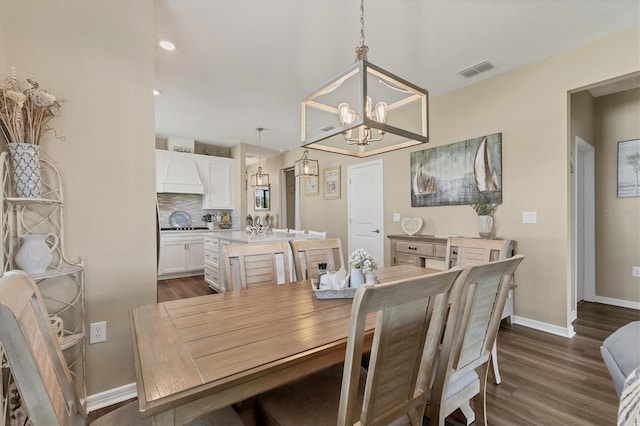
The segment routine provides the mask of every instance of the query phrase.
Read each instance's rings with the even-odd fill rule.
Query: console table
[[[444,237],[431,235],[388,235],[391,245],[391,265],[400,265],[407,264],[422,267],[430,267],[440,269],[448,269],[445,263],[448,238]]]

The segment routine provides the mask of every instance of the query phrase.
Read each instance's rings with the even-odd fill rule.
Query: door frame
[[[347,258],[353,249],[351,239],[352,232],[351,221],[351,205],[352,201],[351,188],[351,174],[353,169],[375,165],[379,168],[380,178],[381,183],[379,208],[381,220],[379,230],[380,228],[380,251],[383,257],[380,266],[385,264],[384,226],[384,163],[382,159],[350,165],[347,168],[347,204],[348,212],[347,210],[348,228],[347,230],[348,234],[348,251]]]
[[[286,172],[289,171],[294,170],[294,167],[288,167],[280,170],[280,213],[278,223],[279,228],[287,228],[287,199],[286,176]],[[295,229],[300,229],[300,177],[295,177]]]
[[[570,321],[577,319],[577,306],[578,268],[582,267],[584,283],[584,300],[594,302],[596,298],[595,283],[595,176],[595,147],[576,135],[574,143],[573,204],[574,257],[573,274],[573,296]],[[581,236],[584,248],[582,259],[578,255],[578,247]],[[578,216],[583,213],[583,229],[578,229]],[[578,208],[579,204],[586,206],[581,213]],[[579,169],[584,170],[584,174],[580,180]],[[583,199],[579,200],[579,195],[583,193]]]

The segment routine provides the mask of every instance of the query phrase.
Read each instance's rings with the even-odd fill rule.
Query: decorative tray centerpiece
[[[347,274],[344,268],[342,268],[338,271],[334,272],[327,272],[320,275],[319,279],[312,280],[312,288],[315,294],[318,299],[320,299],[354,298],[354,296],[358,286],[351,287],[351,284],[355,282],[351,278],[351,274]]]
[[[332,288],[328,288],[322,289],[318,288],[320,282],[314,282],[315,280],[311,283],[315,296],[319,299],[335,299],[354,298],[357,288],[353,288],[349,287],[343,289],[337,290]]]

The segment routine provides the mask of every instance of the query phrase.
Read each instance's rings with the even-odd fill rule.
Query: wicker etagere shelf
[[[0,225],[0,260],[3,273],[18,268],[14,261],[15,255],[20,247],[20,236],[27,234],[42,234],[55,233],[59,239],[58,247],[53,251],[53,261],[44,273],[31,275],[40,290],[70,369],[82,402],[86,405],[86,338],[85,315],[85,274],[82,257],[78,262],[71,262],[64,253],[64,203],[62,182],[60,174],[53,162],[43,158],[46,154],[41,150],[40,167],[42,182],[41,194],[39,198],[20,198],[15,196],[10,156],[7,152],[1,152],[0,157],[0,211],[2,218]],[[1,379],[0,383],[1,407],[0,426],[7,420],[8,403],[7,390],[12,380],[9,367],[0,344]]]

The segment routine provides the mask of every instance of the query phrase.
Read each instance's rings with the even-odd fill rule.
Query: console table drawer
[[[395,264],[400,265],[407,265],[422,266],[420,262],[420,258],[418,256],[401,253],[397,253],[395,259]]]
[[[397,241],[396,244],[396,251],[398,252],[407,253],[424,256],[433,257],[434,255],[434,245],[429,243],[425,243]]]

